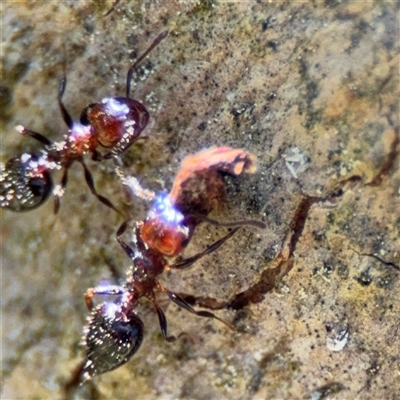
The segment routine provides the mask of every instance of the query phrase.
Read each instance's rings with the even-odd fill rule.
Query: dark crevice
[[[317,398],[320,400],[322,400],[334,397],[334,395],[341,391],[345,390],[346,388],[342,383],[338,382],[330,382],[312,391],[311,395],[310,393],[310,398]]]
[[[340,197],[347,190],[354,187],[356,184],[362,182],[362,180],[361,176],[357,175],[353,175],[351,176],[338,182],[334,187],[327,198],[328,199],[335,197]]]
[[[290,271],[293,266],[293,258],[281,261],[276,268],[269,268],[264,271],[257,283],[246,290],[234,296],[227,304],[227,308],[238,310],[243,308],[251,303],[259,303],[264,299],[264,295],[274,289],[276,282]]]
[[[362,253],[351,247],[349,248],[360,256],[370,257],[383,264],[387,266],[389,266],[397,270],[398,271],[400,271],[400,266],[392,262],[384,260],[380,257],[375,254],[366,253]]]
[[[290,239],[288,246],[289,246],[289,258],[292,258],[296,248],[298,242],[302,234],[306,221],[309,211],[312,205],[318,201],[323,199],[316,197],[306,196],[308,197],[303,198],[297,208],[290,226],[289,234],[292,233]]]
[[[84,359],[75,369],[71,374],[71,377],[67,381],[62,384],[63,394],[63,400],[71,400],[76,398],[76,392],[80,387],[84,390],[86,389],[85,397],[91,400],[95,400],[99,399],[99,394],[98,390],[92,380],[82,382],[82,374],[84,366],[86,362]],[[85,389],[83,386],[87,386]]]
[[[64,394],[64,400],[69,400],[73,398],[73,393],[80,384],[81,382],[81,378],[85,362],[86,361],[82,361],[74,371],[72,372],[70,377],[62,386]]]
[[[258,282],[244,291],[236,295],[228,302],[227,307],[234,309],[240,309],[251,303],[257,303],[262,301],[265,294],[271,291],[275,286],[278,280],[288,273],[292,269],[294,262],[293,256],[305,226],[310,207],[322,198],[311,196],[304,196],[297,207],[287,233],[282,242],[281,250],[275,260],[277,266],[273,268],[268,268],[262,273]]]
[[[246,290],[233,296],[230,300],[223,302],[210,297],[198,297],[190,295],[180,294],[187,301],[191,304],[197,304],[198,306],[214,310],[228,308],[238,310],[243,308],[251,303],[257,303],[262,301],[265,294],[269,292],[275,287],[277,282],[291,270],[293,266],[296,247],[302,235],[310,209],[317,202],[331,201],[336,198],[341,197],[345,191],[349,190],[362,181],[362,177],[358,175],[353,175],[339,182],[329,190],[327,195],[321,197],[304,195],[300,201],[296,209],[288,230],[282,242],[281,249],[279,253],[261,274],[257,282]],[[400,131],[398,127],[394,127],[396,135],[387,158],[379,172],[371,182],[365,185],[375,186],[380,185],[385,176],[395,167],[399,152],[398,147],[400,143]],[[378,261],[399,271],[400,267],[395,263],[386,261],[373,254],[359,254],[372,257]],[[390,126],[393,126],[393,122],[389,119]]]
[[[365,255],[371,257],[384,264],[385,265],[390,266],[399,271],[400,271],[400,267],[396,264],[392,262],[389,262],[384,260],[378,256],[374,254],[362,254],[360,255]]]
[[[388,117],[389,124],[394,128],[395,133],[395,137],[391,145],[390,150],[388,154],[386,159],[377,175],[374,177],[372,181],[366,185],[373,186],[379,186],[382,182],[385,176],[386,176],[398,165],[396,161],[399,155],[400,135],[400,127],[394,127],[393,121]]]
[[[298,242],[303,232],[309,211],[312,205],[322,198],[308,196],[302,198],[296,210],[288,231],[282,243],[282,247],[281,251],[272,263],[262,273],[257,282],[246,290],[234,296],[228,302],[220,302],[215,299],[207,297],[197,297],[181,294],[188,302],[195,303],[200,306],[205,308],[214,309],[230,308],[236,310],[241,309],[251,303],[257,303],[262,301],[265,294],[271,291],[275,286],[277,281],[285,275],[292,269],[294,261],[293,256]],[[277,266],[272,267],[273,263]]]

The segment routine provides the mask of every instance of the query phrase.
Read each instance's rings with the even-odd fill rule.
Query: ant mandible
[[[153,49],[168,35],[168,31],[164,31],[157,37],[146,51],[132,65],[128,70],[126,84],[126,97],[104,98],[101,103],[93,103],[86,107],[81,114],[80,121],[74,121],[65,107],[62,100],[66,86],[66,78],[64,74],[60,82],[57,100],[63,118],[69,130],[63,142],[53,142],[39,133],[28,129],[21,125],[16,127],[18,131],[39,141],[44,147],[41,155],[27,153],[13,158],[6,163],[1,165],[0,188],[0,206],[16,211],[28,211],[37,207],[44,203],[52,190],[55,199],[54,212],[58,212],[60,204],[60,199],[63,195],[68,179],[68,171],[73,162],[77,161],[83,166],[85,179],[91,192],[105,205],[119,212],[108,199],[98,194],[95,188],[92,175],[84,162],[83,155],[92,154],[92,159],[98,161],[111,158],[124,152],[138,139],[140,134],[148,123],[149,115],[145,107],[137,101],[129,97],[132,77],[134,70]],[[54,169],[64,169],[60,184],[53,189],[53,183],[49,172]],[[97,150],[99,146],[110,150],[105,155],[101,155]]]
[[[85,298],[88,309],[92,311],[85,333],[86,359],[81,371],[83,381],[112,370],[126,363],[136,353],[142,342],[144,325],[135,312],[140,298],[147,297],[153,304],[157,313],[162,335],[169,342],[175,341],[177,337],[168,335],[166,317],[155,296],[156,291],[164,292],[174,303],[197,316],[216,319],[231,327],[227,323],[209,311],[197,311],[180,296],[164,287],[157,279],[166,269],[185,269],[204,256],[215,251],[230,238],[244,225],[266,228],[262,221],[249,220],[223,224],[207,218],[208,213],[222,200],[225,187],[221,172],[238,175],[244,172],[251,173],[255,171],[255,157],[241,149],[223,147],[210,149],[186,158],[169,194],[165,194],[155,197],[153,207],[145,221],[137,222],[134,233],[135,247],[131,247],[121,238],[127,227],[127,221],[122,224],[116,234],[117,241],[133,263],[126,281],[123,285],[105,285],[87,290]],[[230,232],[196,255],[170,263],[168,259],[180,255],[189,242],[197,225],[204,221],[233,228]],[[94,308],[93,299],[94,295],[109,296],[116,296],[115,301],[105,301]],[[123,179],[124,184],[132,188],[130,179]],[[134,188],[135,193],[139,192]]]

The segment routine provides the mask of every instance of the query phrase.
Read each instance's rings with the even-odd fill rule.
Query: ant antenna
[[[162,31],[164,32],[160,33],[150,46],[134,63],[129,69],[127,74],[126,93],[126,98],[129,98],[130,92],[131,83],[132,75],[135,69],[146,56],[163,40],[167,37],[169,32],[167,31]]]
[[[64,94],[66,86],[66,77],[65,73],[64,73],[61,78],[59,86],[59,90],[57,99],[58,101],[59,107],[61,111],[64,120],[68,128],[71,130],[73,126],[73,120],[72,118],[66,109],[63,103],[62,98]]]

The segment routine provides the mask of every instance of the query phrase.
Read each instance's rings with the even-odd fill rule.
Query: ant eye
[[[189,239],[185,239],[187,240],[183,240],[181,243],[182,247],[185,248],[186,248],[189,243]]]
[[[49,173],[47,160],[36,155],[23,154],[12,158],[6,164],[2,166],[0,181],[0,203],[1,207],[9,208],[14,211],[29,211],[39,206],[45,202],[52,190],[53,184]]]
[[[125,312],[123,305],[111,303],[101,303],[93,312],[89,321],[89,325],[86,329],[86,363],[83,370],[83,377],[85,380],[97,375],[113,370],[127,362],[134,354],[140,346],[143,338],[143,322],[131,311]]]
[[[88,113],[89,115],[91,108],[96,104],[91,104],[84,108],[85,109],[81,112],[80,119],[80,123],[85,126],[89,126],[90,124],[89,118],[88,117]]]

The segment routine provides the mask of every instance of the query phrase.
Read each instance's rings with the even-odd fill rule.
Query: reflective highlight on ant
[[[7,207],[15,211],[21,211],[34,209],[46,201],[53,187],[53,183],[49,171],[56,167],[47,160],[47,155],[27,154],[13,157],[5,164],[0,165],[0,174],[1,178],[0,193],[0,201],[2,207]]]
[[[169,34],[165,31],[158,35],[151,45],[128,70],[126,85],[126,97],[105,98],[99,103],[95,103],[86,107],[81,114],[80,121],[74,121],[65,107],[62,100],[66,86],[66,79],[64,75],[60,82],[57,100],[63,118],[68,128],[68,133],[61,142],[52,142],[41,134],[18,125],[16,129],[22,134],[27,135],[40,142],[44,146],[40,156],[35,154],[24,154],[14,157],[5,164],[1,164],[0,189],[0,206],[15,211],[27,211],[39,206],[47,200],[52,190],[55,199],[54,212],[58,212],[61,199],[68,181],[68,171],[71,165],[76,161],[82,165],[86,182],[91,192],[104,204],[118,212],[110,201],[96,192],[92,176],[84,161],[84,156],[92,153],[92,159],[98,161],[119,155],[126,151],[138,138],[149,122],[149,115],[145,107],[137,101],[129,97],[132,77],[134,71],[141,61]],[[54,189],[50,174],[53,169],[64,169],[60,183]],[[98,150],[99,146],[109,151],[102,156]]]
[[[82,371],[82,381],[112,370],[126,363],[136,352],[142,343],[144,326],[142,321],[135,313],[140,298],[145,297],[153,303],[158,317],[162,335],[169,343],[174,341],[179,337],[168,335],[166,317],[156,298],[156,292],[165,292],[170,300],[191,313],[201,317],[216,319],[230,327],[227,323],[209,311],[197,311],[182,298],[161,285],[157,278],[167,269],[182,269],[190,267],[194,262],[218,249],[244,225],[265,228],[265,224],[260,221],[241,221],[223,224],[206,217],[223,200],[225,186],[221,172],[237,175],[255,172],[255,157],[241,149],[232,149],[227,147],[209,149],[185,159],[169,194],[162,194],[158,196],[147,191],[145,196],[152,196],[154,200],[153,206],[145,220],[137,223],[134,230],[134,248],[127,244],[122,237],[127,228],[127,222],[123,223],[117,232],[116,237],[119,244],[132,261],[132,265],[127,274],[127,279],[123,285],[103,285],[87,290],[85,297],[86,303],[91,312],[85,332],[86,359]],[[180,255],[189,242],[197,225],[203,222],[209,222],[217,225],[232,227],[231,231],[201,252],[189,258],[171,261],[171,257],[175,258]],[[124,184],[136,193],[142,194],[135,179],[126,178],[120,173]],[[94,307],[93,299],[95,295],[112,298]]]

